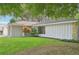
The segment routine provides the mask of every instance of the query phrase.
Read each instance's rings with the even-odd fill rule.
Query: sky
[[[5,16],[0,16],[0,24],[8,24],[12,18],[13,17],[7,15]]]

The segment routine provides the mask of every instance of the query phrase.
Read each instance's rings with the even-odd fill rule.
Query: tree
[[[13,4],[9,3],[11,4],[5,3],[1,4],[0,5],[0,14],[5,15],[6,14],[10,14],[10,15],[14,14],[16,16],[20,17],[24,14],[21,14],[25,12],[30,12],[33,17],[38,17],[40,15],[45,15],[49,17],[54,18],[67,17],[65,18],[69,17],[73,18],[74,16],[74,14],[75,16],[77,12],[78,14],[78,8],[77,4],[67,3],[58,3],[60,4],[56,3],[40,3],[36,4],[38,3],[23,4],[16,4],[18,3]]]
[[[23,12],[23,10],[20,5],[22,4],[14,3],[3,3],[1,4],[0,5],[0,15],[9,15],[17,17],[21,16],[21,12]]]
[[[33,16],[39,16],[40,14],[48,16],[53,18],[66,17],[72,17],[78,12],[77,9],[77,4],[61,4],[63,3],[59,4],[48,4],[50,3],[43,4],[45,3],[41,4],[40,3],[38,4],[26,4],[26,8],[27,8],[29,12],[31,12]]]
[[[12,18],[10,21],[10,23],[12,23],[16,22],[16,20]]]
[[[78,13],[74,16],[76,18],[74,19],[79,19],[79,13]]]

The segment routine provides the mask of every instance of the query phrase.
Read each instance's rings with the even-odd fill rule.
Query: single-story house
[[[78,20],[59,20],[57,21],[58,20],[55,21],[51,22],[53,21],[49,22],[44,22],[46,23],[43,22],[35,24],[34,26],[38,28],[40,38],[41,37],[47,37],[54,38],[65,39],[69,40],[74,39],[78,39],[79,37],[79,32],[78,34],[79,30],[79,26],[78,28],[79,24],[78,26]]]
[[[22,29],[24,28],[22,27],[30,27],[31,29],[32,25],[33,25],[39,22],[31,22],[23,21],[19,21],[17,22],[5,25],[1,24],[0,27],[0,37],[20,37],[25,36],[25,35]]]
[[[63,21],[58,20],[60,21],[46,22],[34,22],[20,21],[10,24],[4,25],[0,25],[0,36],[3,37],[7,36],[10,37],[19,37],[24,36],[24,32],[23,34],[22,29],[24,26],[27,26],[31,28],[34,27],[38,30],[39,33],[38,36],[43,37],[57,38],[61,39],[65,39],[69,40],[74,39],[78,39],[79,34],[78,31],[79,33],[78,20],[61,20]]]

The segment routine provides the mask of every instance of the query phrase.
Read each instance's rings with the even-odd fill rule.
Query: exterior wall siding
[[[47,33],[43,34],[38,35],[40,36],[47,37],[55,38],[64,39],[69,39],[67,40],[73,39],[72,34],[72,24],[70,23],[66,23],[68,24],[58,24],[47,26],[45,26],[45,32]]]
[[[22,27],[20,26],[12,26],[11,25],[10,30],[9,36],[12,37],[18,37],[23,36]]]
[[[8,36],[8,27],[6,25],[3,30],[3,36]]]
[[[7,25],[1,25],[0,27],[4,29],[2,29],[3,32],[1,36],[0,34],[0,37],[4,37],[8,36],[8,29]]]

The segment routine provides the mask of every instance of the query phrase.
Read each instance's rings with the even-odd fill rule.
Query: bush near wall
[[[32,30],[31,35],[34,36],[38,36],[39,33],[38,32],[36,28],[32,28]]]

